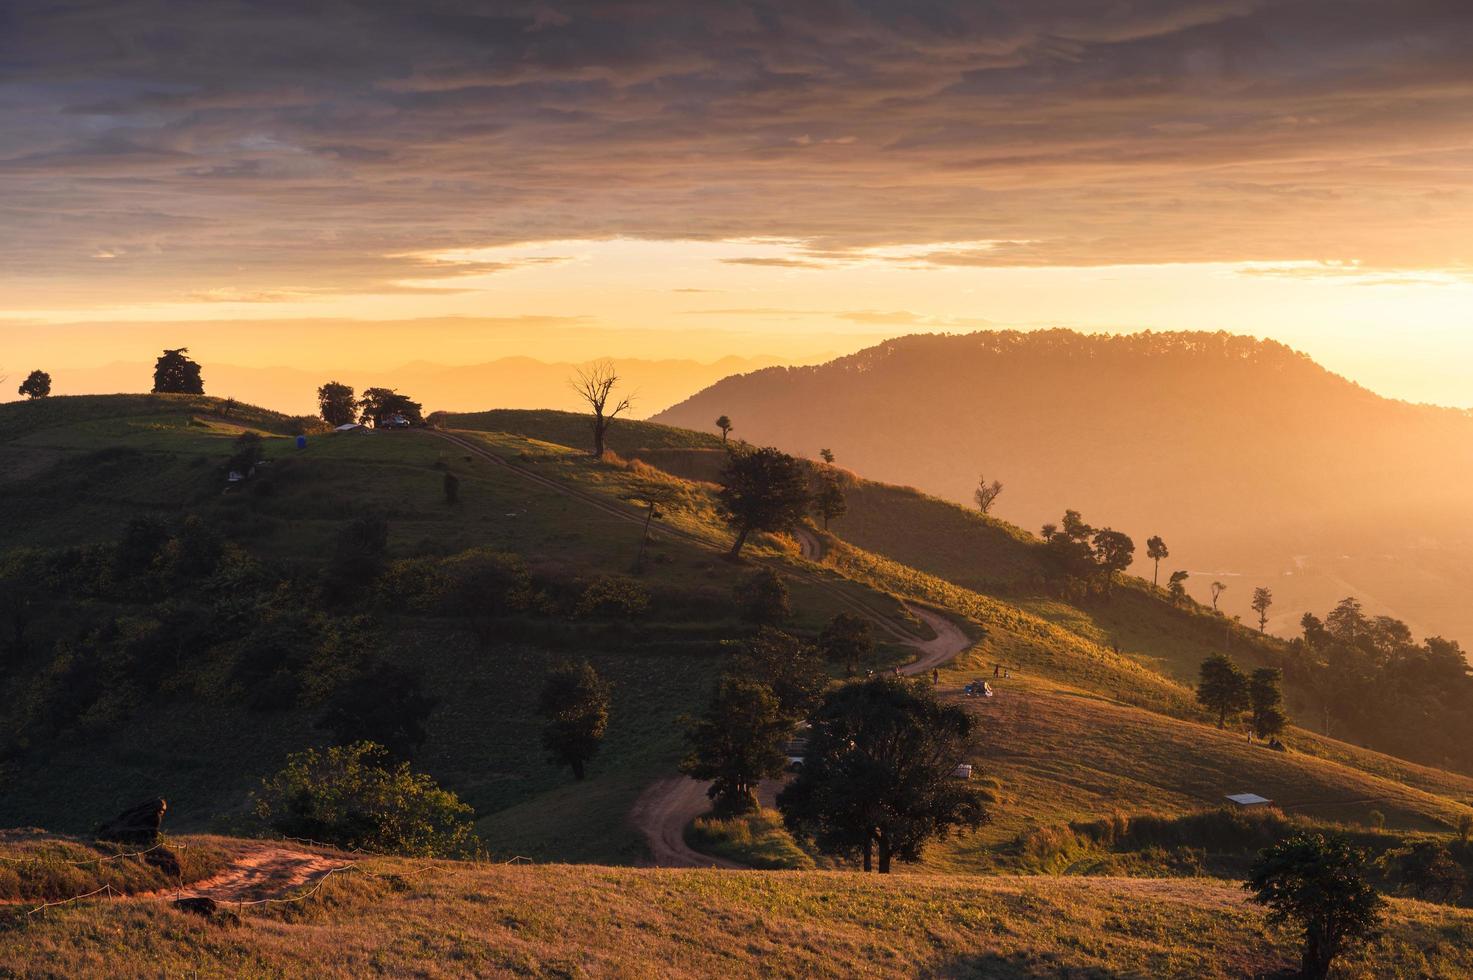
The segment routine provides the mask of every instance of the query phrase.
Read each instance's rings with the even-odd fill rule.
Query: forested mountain
[[[1406,620],[1420,633],[1473,637],[1473,566],[1466,562],[1473,526],[1467,519],[1473,474],[1473,413],[1388,400],[1328,371],[1282,344],[1222,333],[1148,333],[1113,336],[1051,331],[906,336],[817,367],[771,368],[726,379],[656,417],[660,422],[709,429],[717,415],[730,415],[741,438],[810,455],[832,448],[842,465],[871,478],[914,485],[952,500],[970,502],[981,472],[1005,485],[992,513],[1034,531],[1069,508],[1135,537],[1137,570],[1146,572],[1145,539],[1159,533],[1171,548],[1161,570],[1190,570],[1189,589],[1204,599],[1213,580],[1228,585],[1221,606],[1247,620],[1253,588],[1267,585],[1275,595],[1269,628],[1294,633],[1303,611],[1324,611],[1351,594],[1373,611]]]

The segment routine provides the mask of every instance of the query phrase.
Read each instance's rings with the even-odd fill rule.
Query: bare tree
[[[1221,594],[1227,590],[1228,586],[1220,581],[1213,581],[1210,587],[1214,612],[1218,610],[1218,601]]]
[[[974,494],[974,499],[982,514],[988,514],[995,501],[1004,489],[1003,485],[1000,481],[994,480],[989,484],[986,480],[985,475],[979,475],[979,485]]]
[[[600,458],[604,455],[607,430],[613,419],[632,406],[632,396],[621,397],[609,407],[614,390],[620,381],[614,362],[610,359],[605,358],[594,361],[578,371],[570,381],[571,387],[580,398],[587,403],[592,413],[591,425],[594,444],[593,455]]]

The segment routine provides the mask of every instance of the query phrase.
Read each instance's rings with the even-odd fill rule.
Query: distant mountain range
[[[327,380],[336,380],[360,390],[373,386],[395,387],[422,401],[426,411],[479,411],[488,407],[582,409],[567,382],[580,365],[566,362],[547,362],[525,357],[508,357],[473,365],[449,366],[419,360],[390,370],[335,369],[313,370],[283,367],[251,367],[205,362],[202,369],[207,393],[291,413],[308,414],[317,412],[316,389]],[[635,393],[633,417],[645,417],[726,376],[780,363],[777,357],[759,355],[750,357],[729,356],[709,363],[686,359],[618,359],[617,365],[624,382],[622,389]],[[152,363],[119,363],[93,368],[53,371],[53,392],[59,394],[148,392],[152,383]]]
[[[1090,522],[1131,533],[1137,545],[1137,572],[1151,573],[1144,558],[1146,537],[1160,533],[1172,549],[1161,570],[1189,569],[1193,594],[1204,598],[1214,578],[1228,585],[1222,607],[1249,620],[1252,588],[1268,585],[1277,598],[1269,628],[1292,633],[1303,611],[1323,614],[1340,598],[1356,594],[1370,611],[1403,618],[1421,632],[1473,640],[1473,412],[1390,401],[1328,371],[1283,344],[1221,333],[1150,333],[1110,336],[1057,331],[906,336],[815,367],[772,367],[728,378],[654,417],[656,421],[710,431],[718,414],[732,417],[736,436],[810,456],[830,447],[842,465],[874,479],[910,484],[942,497],[969,503],[980,473],[1006,484],[993,513],[1034,531],[1074,507]]]

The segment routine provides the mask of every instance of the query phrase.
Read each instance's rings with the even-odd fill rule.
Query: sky
[[[1473,398],[1473,7],[1465,0],[1044,0],[760,3],[722,0],[493,3],[468,0],[4,0],[0,23],[0,375],[47,367],[63,390],[65,369],[150,360],[159,347],[188,345],[198,358],[254,367],[470,363],[516,354],[567,361],[600,355],[709,359],[738,353],[813,361],[907,332],[1067,326],[1090,331],[1217,329],[1279,339],[1384,395],[1464,407]]]

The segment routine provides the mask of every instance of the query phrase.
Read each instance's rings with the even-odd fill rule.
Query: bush
[[[321,753],[313,749],[291,755],[282,771],[264,781],[255,801],[254,813],[265,825],[284,835],[320,841],[347,849],[420,856],[450,855],[465,852],[473,843],[473,810],[453,793],[439,787],[429,776],[411,771],[406,762],[390,768],[387,750],[368,741],[330,748]]]
[[[765,567],[737,585],[736,594],[742,620],[760,626],[780,626],[791,618],[792,612],[789,592],[783,579],[776,571]]]
[[[783,826],[781,816],[776,810],[764,809],[755,813],[724,819],[712,817],[695,819],[686,834],[690,845],[703,852],[728,858],[753,868],[811,870],[815,865],[814,859],[801,849]]]
[[[581,618],[598,618],[624,620],[636,619],[644,614],[650,606],[650,594],[642,585],[629,579],[617,578],[603,578],[594,582],[584,590],[575,608],[575,615]]]

